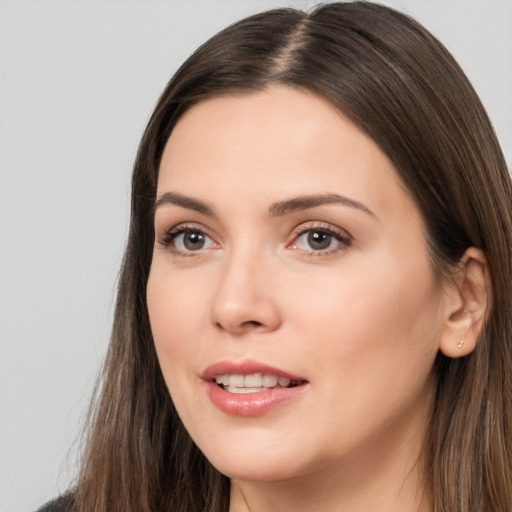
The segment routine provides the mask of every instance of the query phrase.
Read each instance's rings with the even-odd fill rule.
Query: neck
[[[375,512],[431,512],[431,507],[419,485],[415,469],[398,488],[394,487],[390,478],[383,478],[379,481],[368,482],[366,475],[362,476],[353,486],[339,480],[336,474],[316,478],[309,475],[301,480],[265,483],[232,482],[230,512],[287,512],[291,510],[295,512],[342,512],[367,512],[371,510]]]

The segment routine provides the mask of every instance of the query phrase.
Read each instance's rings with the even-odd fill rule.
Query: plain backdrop
[[[261,0],[0,0],[0,512],[29,512],[68,487],[76,474],[77,435],[109,338],[117,274],[127,230],[130,172],[138,142],[158,95],[179,64],[208,37],[232,21],[261,10],[280,6],[310,8],[317,2]],[[512,156],[512,0],[399,0],[383,2],[412,14],[443,41],[461,63],[486,105],[510,163]]]

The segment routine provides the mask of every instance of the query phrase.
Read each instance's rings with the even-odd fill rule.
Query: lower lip
[[[307,389],[307,384],[303,384],[296,387],[271,389],[254,393],[238,394],[228,392],[214,382],[207,383],[209,397],[212,403],[223,412],[231,415],[240,416],[256,416],[264,414],[282,404],[300,396]]]

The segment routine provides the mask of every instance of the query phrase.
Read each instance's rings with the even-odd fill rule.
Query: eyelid
[[[328,222],[322,221],[307,221],[300,224],[293,229],[291,236],[295,237],[305,232],[317,229],[320,231],[324,231],[337,236],[344,239],[353,239],[352,235],[345,229],[339,227]]]
[[[310,221],[302,223],[294,228],[286,245],[287,248],[318,256],[333,253],[345,249],[352,244],[353,237],[349,232],[344,229],[325,221]],[[179,223],[164,231],[155,237],[155,241],[160,247],[177,255],[190,256],[195,256],[220,246],[211,230],[207,228],[202,224],[194,222]],[[310,251],[291,246],[301,236],[308,232],[316,230],[325,233],[332,237],[340,243],[335,247],[322,250],[312,250]],[[212,240],[214,247],[204,249],[195,251],[183,251],[172,246],[175,239],[181,234],[188,232],[198,232],[203,234]]]
[[[341,244],[337,247],[324,250],[317,250],[305,251],[309,254],[316,255],[325,255],[345,249],[352,244],[353,238],[351,234],[344,229],[327,222],[321,221],[312,221],[308,222],[302,223],[293,230],[291,236],[291,240],[287,245],[288,248],[296,250],[301,250],[299,249],[290,247],[298,238],[308,232],[317,230],[317,231],[326,233],[334,238]]]
[[[168,250],[175,254],[191,256],[197,255],[210,249],[194,251],[182,251],[172,246],[173,241],[181,234],[188,232],[197,232],[203,234],[212,240],[215,246],[219,246],[209,229],[202,225],[194,222],[186,222],[175,225],[168,229],[164,230],[162,234],[158,235],[155,240],[157,244],[164,249]]]

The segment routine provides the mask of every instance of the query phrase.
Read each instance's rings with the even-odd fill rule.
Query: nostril
[[[229,328],[230,331],[237,331],[241,333],[248,331],[261,329],[265,327],[264,323],[256,321],[246,321],[239,324],[238,326]],[[223,322],[216,322],[216,327],[221,329],[225,329],[227,327],[221,323]]]
[[[248,330],[257,329],[265,326],[262,322],[254,321],[245,321],[247,322],[243,322],[240,326],[240,330]]]

